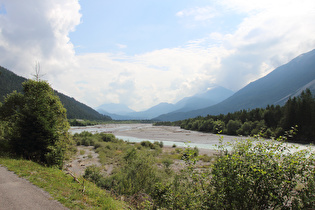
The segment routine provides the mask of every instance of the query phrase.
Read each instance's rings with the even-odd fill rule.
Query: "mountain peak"
[[[315,50],[303,54],[295,58],[289,62],[277,68],[265,76],[249,84],[230,97],[218,104],[201,109],[188,112],[174,113],[167,115],[160,116],[155,120],[168,121],[174,121],[200,116],[224,114],[237,111],[244,109],[264,108],[268,105],[284,105],[287,99],[294,96],[306,88],[315,89],[314,85],[315,75]]]

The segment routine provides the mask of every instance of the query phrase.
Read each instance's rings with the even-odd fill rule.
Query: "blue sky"
[[[236,91],[253,81],[267,74],[277,67],[289,61],[300,54],[307,52],[315,48],[315,0],[309,0],[183,0],[91,0],[30,0],[26,1],[10,0],[0,0],[0,65],[9,69],[21,76],[32,78],[36,61],[40,63],[43,79],[48,80],[52,87],[92,107],[96,107],[106,103],[122,103],[137,111],[146,109],[163,102],[174,103],[183,98],[206,90],[215,84]]]
[[[77,27],[75,32],[70,34],[70,38],[72,42],[76,47],[76,53],[103,52],[109,52],[113,53],[122,52],[132,55],[160,49],[186,45],[188,41],[196,39],[201,39],[214,31],[222,33],[227,33],[232,32],[241,21],[241,15],[233,14],[219,15],[216,18],[216,13],[221,12],[213,8],[211,1],[203,1],[177,0],[173,1],[165,0],[161,0],[149,1],[145,0],[131,1],[122,0],[112,1],[98,1],[80,1],[82,17],[81,19],[82,23]],[[197,9],[204,10],[198,17],[194,17],[197,13]]]

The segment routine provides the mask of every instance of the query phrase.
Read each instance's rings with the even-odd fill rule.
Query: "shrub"
[[[156,209],[164,208],[169,209],[207,209],[205,201],[208,196],[206,189],[209,184],[209,171],[202,172],[194,169],[197,160],[195,150],[187,147],[184,152],[186,155],[184,159],[186,167],[177,174],[174,177],[171,181],[164,183],[157,183],[151,195],[154,201]]]
[[[159,141],[154,141],[154,145],[159,146],[157,147],[163,148],[164,145],[162,141],[158,142]]]
[[[276,143],[269,141],[259,141],[247,140],[233,145],[234,148],[232,152],[225,151],[224,155],[219,157],[213,166],[212,171],[211,188],[208,190],[211,198],[209,201],[215,208],[240,209],[270,209],[286,207],[287,208],[308,208],[315,204],[315,195],[310,196],[309,192],[314,190],[314,172],[315,156],[308,150],[302,150],[298,152],[291,152],[295,148],[282,143]],[[297,190],[297,186],[302,184],[303,190]],[[308,202],[302,200],[308,196]]]
[[[213,125],[213,132],[215,133],[219,133],[225,129],[225,123],[223,121],[219,120],[218,120],[214,122]]]
[[[85,171],[83,177],[88,180],[91,181],[97,185],[97,186],[105,188],[105,179],[101,172],[100,168],[94,165],[91,166],[88,166]]]
[[[143,141],[139,144],[141,144],[141,146],[146,147],[152,149],[156,149],[156,145],[158,147],[160,147],[160,146],[159,142],[156,142],[152,143],[149,141]]]
[[[191,148],[192,147],[187,147],[183,152],[181,159],[187,161],[185,162],[189,161],[188,162],[192,160],[196,161],[197,156],[198,158],[199,153],[199,149],[197,147]]]
[[[187,166],[181,171],[169,182],[156,184],[154,190],[151,195],[157,208],[180,209],[310,209],[315,206],[315,173],[314,169],[315,159],[315,155],[310,149],[300,150],[296,152],[297,148],[281,142],[248,139],[234,144],[223,145],[219,147],[220,155],[216,158],[211,170],[196,170],[195,165],[197,160],[191,148],[187,148],[183,153],[189,155],[183,156]],[[226,146],[232,146],[232,150],[228,151]]]
[[[117,142],[117,141],[116,137],[112,134],[108,133],[101,133],[100,136],[102,141],[107,142]]]
[[[140,192],[150,193],[153,189],[154,186],[159,180],[157,173],[158,171],[153,158],[149,153],[138,151],[134,148],[127,153],[124,157],[125,162],[123,163],[123,167],[120,168],[117,173],[106,179],[106,189],[113,189],[117,192],[121,194],[129,195],[133,195]]]
[[[242,124],[240,121],[229,120],[229,121],[226,127],[227,127],[227,134],[232,135],[236,135],[238,129],[241,128]]]
[[[162,161],[163,165],[167,168],[169,168],[172,163],[173,165],[173,160],[169,158],[164,158]]]

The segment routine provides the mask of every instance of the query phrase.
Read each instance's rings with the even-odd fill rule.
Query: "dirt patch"
[[[92,165],[101,166],[101,164],[99,160],[98,155],[95,151],[94,148],[94,146],[78,146],[77,149],[78,149],[77,153],[71,160],[66,163],[66,169],[70,171],[77,176],[81,176],[83,175],[85,170],[87,167]]]

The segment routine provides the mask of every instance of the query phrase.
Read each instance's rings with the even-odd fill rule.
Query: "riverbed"
[[[171,146],[175,145],[179,147],[186,147],[188,146],[193,147],[197,147],[200,149],[208,149],[212,150],[216,149],[216,145],[220,145],[220,139],[223,139],[223,143],[229,142],[233,142],[238,140],[245,139],[244,137],[233,136],[212,134],[213,133],[205,133],[194,131],[184,130],[179,127],[175,126],[154,126],[151,124],[106,124],[102,125],[82,127],[71,127],[70,132],[75,133],[79,133],[83,131],[88,131],[92,133],[99,133],[103,132],[110,133],[114,134],[117,138],[132,142],[151,141],[151,142],[158,141],[162,141],[165,146]]]

